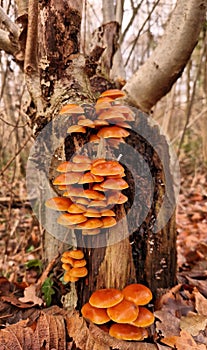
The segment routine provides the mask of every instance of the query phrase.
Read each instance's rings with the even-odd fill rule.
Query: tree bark
[[[163,36],[150,58],[144,63],[127,83],[124,87],[124,91],[128,94],[128,99],[130,103],[144,111],[149,112],[156,102],[169,92],[172,86],[181,75],[190,56],[198,40],[198,37],[201,29],[204,24],[207,5],[206,0],[191,0],[187,2],[184,0],[178,0],[167,27]]]

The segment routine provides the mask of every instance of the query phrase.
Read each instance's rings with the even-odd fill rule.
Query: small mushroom
[[[85,222],[81,223],[78,225],[78,229],[90,230],[92,229],[101,228],[103,226],[103,222],[100,219],[96,218],[89,219],[87,220],[86,216],[85,218]]]
[[[86,172],[88,173],[83,174],[79,181],[79,184],[84,184],[88,183],[101,182],[104,180],[104,177],[92,174],[91,172]]]
[[[104,216],[106,217],[102,217],[102,219],[101,219],[103,223],[103,228],[107,228],[115,226],[117,222],[116,223],[116,219],[110,216]]]
[[[81,214],[73,214],[65,213],[61,215],[60,215],[57,220],[57,223],[63,225],[68,226],[77,224],[85,222],[87,220],[86,217]]]
[[[64,105],[61,109],[59,113],[60,114],[71,114],[69,115],[78,114],[82,114],[84,113],[84,109],[80,106],[76,104],[66,104],[68,105]]]
[[[85,163],[73,163],[72,170],[74,172],[89,171],[91,168],[91,164],[89,163],[83,162]]]
[[[81,120],[78,121],[78,125],[85,127],[94,128],[95,128],[95,125],[92,120],[85,118],[87,119]]]
[[[148,327],[154,323],[155,318],[152,312],[151,311],[144,307],[139,307],[139,313],[137,319],[130,323],[133,325],[137,327]]]
[[[118,323],[129,323],[134,321],[137,319],[139,311],[139,309],[134,303],[127,300],[123,299],[120,303],[112,307],[107,308],[107,313],[111,320]]]
[[[72,169],[73,163],[68,161],[67,161],[60,163],[56,170],[59,172],[64,172],[62,173],[70,172]]]
[[[76,249],[74,250],[70,250],[66,252],[65,251],[63,255],[69,256],[70,257],[74,259],[82,259],[84,258],[84,254],[83,251],[80,250],[80,249]]]
[[[122,190],[128,188],[129,186],[127,182],[121,178],[120,179],[116,178],[114,179],[108,178],[110,179],[107,179],[99,185],[105,189]]]
[[[136,284],[131,284],[125,287],[122,292],[123,292],[125,299],[133,302],[137,305],[145,305],[149,303],[151,301],[152,297],[152,293],[149,288],[144,285],[134,283]]]
[[[109,216],[107,217],[111,216],[115,216],[116,215],[114,211],[110,209],[106,209],[104,210],[100,210],[101,216]]]
[[[75,133],[77,132],[82,133],[86,133],[86,128],[82,126],[78,125],[74,125],[70,126],[67,130],[67,133]]]
[[[69,282],[76,282],[80,279],[78,277],[74,277],[70,275],[70,271],[66,271],[63,277],[64,282],[68,283]]]
[[[104,120],[108,121],[108,122],[113,124],[114,121],[114,123],[117,122],[122,122],[126,120],[125,116],[121,113],[117,111],[113,111],[113,108],[110,109],[105,111],[103,111],[103,112],[99,114],[98,119],[99,120]]]
[[[67,210],[69,213],[74,214],[78,214],[85,213],[86,211],[86,207],[80,204],[76,204],[74,203],[72,204],[71,204]]]
[[[86,260],[84,259],[76,260],[74,259],[73,263],[73,267],[78,268],[78,267],[82,267],[86,266]]]
[[[123,128],[116,126],[107,126],[100,129],[97,134],[99,137],[108,138],[121,138],[129,136],[129,132]]]
[[[86,163],[91,164],[91,160],[88,156],[84,155],[76,154],[72,159],[73,163]]]
[[[101,93],[100,97],[109,97],[113,99],[115,99],[125,97],[125,93],[123,91],[116,89],[109,89],[111,90],[107,90],[102,93]]]
[[[69,271],[69,275],[72,277],[81,278],[81,277],[85,277],[88,273],[88,271],[86,267],[85,266],[83,267],[74,267]]]
[[[89,303],[93,306],[99,308],[107,308],[112,307],[116,305],[122,301],[124,297],[122,292],[120,290],[113,288],[106,288],[104,289],[100,289],[93,292],[89,300]]]
[[[101,308],[97,308],[92,306],[88,303],[87,303],[82,307],[81,312],[83,317],[92,322],[96,324],[102,324],[106,323],[111,320],[107,314],[106,309]]]
[[[105,161],[101,163],[92,163],[91,172],[92,174],[96,175],[105,176],[112,175],[116,175],[124,172],[124,169],[119,162],[115,161]]]
[[[59,211],[67,211],[67,210],[72,203],[70,199],[66,198],[58,197],[54,197],[49,199],[45,202],[46,207]]]
[[[109,193],[107,200],[107,205],[116,204],[123,204],[128,201],[128,197],[121,193],[122,192],[116,191],[110,191],[110,195]]]
[[[110,327],[109,334],[110,335],[115,338],[123,340],[138,341],[140,341],[148,337],[148,333],[146,329],[133,326],[134,325],[124,324],[119,324],[115,323]]]
[[[63,173],[57,176],[53,182],[54,185],[67,185],[74,184],[78,183],[83,174],[82,172],[66,172],[68,173]]]

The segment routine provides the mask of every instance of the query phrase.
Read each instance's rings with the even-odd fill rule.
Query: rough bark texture
[[[180,76],[197,42],[199,33],[204,23],[207,4],[207,0],[189,0],[191,1],[179,0],[177,4],[166,29],[165,33],[150,58],[144,63],[127,83],[124,88],[128,95],[129,102],[133,104],[144,111],[148,111],[154,106],[156,102],[169,92],[173,84]]]

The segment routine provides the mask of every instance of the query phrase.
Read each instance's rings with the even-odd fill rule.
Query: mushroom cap
[[[95,128],[95,125],[92,120],[85,118],[87,119],[81,120],[78,121],[78,125],[86,127]]]
[[[74,214],[64,213],[58,217],[57,222],[58,223],[62,225],[72,225],[82,223],[86,221],[87,220],[86,217],[81,214]]]
[[[69,186],[68,185],[68,190],[64,193],[63,194],[64,197],[69,197],[73,196],[78,197],[83,197],[88,199],[103,200],[105,199],[105,196],[101,193],[100,192],[88,189],[89,190],[85,190],[82,188],[75,187]]]
[[[139,308],[134,303],[129,301],[125,299],[123,299],[120,303],[112,307],[108,308],[107,309],[107,313],[111,320],[118,323],[130,323],[137,319],[139,311]]]
[[[109,321],[111,320],[107,314],[106,309],[100,308],[96,308],[92,306],[88,303],[87,303],[82,307],[81,312],[83,317],[92,322],[96,324],[103,324]]]
[[[76,277],[80,278],[81,277],[85,277],[88,273],[88,271],[86,267],[85,266],[83,267],[73,267],[69,272],[70,276],[72,277]]]
[[[118,89],[110,89],[108,90],[107,90],[102,93],[101,94],[99,98],[102,97],[109,97],[113,99],[120,98],[125,96],[125,93],[122,91]]]
[[[86,266],[86,260],[85,259],[75,260],[74,258],[73,267],[77,268],[75,267],[82,267]]]
[[[100,186],[104,188],[105,189],[111,189],[120,190],[128,188],[129,186],[126,181],[121,178],[114,178],[116,179],[109,178],[111,179],[106,179],[105,181],[100,184]]]
[[[83,174],[84,173],[78,172],[67,172],[59,175],[54,179],[53,184],[56,185],[68,185],[78,183]]]
[[[77,204],[87,205],[86,206],[90,203],[90,200],[87,199],[82,197],[72,197],[71,200]]]
[[[99,143],[100,142],[100,138],[95,134],[91,135],[90,134],[89,142]]]
[[[63,262],[62,267],[65,271],[69,271],[71,269],[71,265],[68,263],[64,263]]]
[[[98,119],[101,120],[106,120],[110,122],[111,124],[114,121],[119,121],[121,122],[126,120],[125,116],[121,113],[117,111],[113,111],[113,108],[110,109],[105,111],[103,111],[103,112],[99,114]]]
[[[110,328],[109,333],[112,337],[123,340],[139,341],[144,339],[144,338],[148,337],[148,333],[145,329],[133,326],[134,325],[124,324],[120,324],[114,323]]]
[[[73,266],[73,263],[74,259],[70,257],[68,257],[62,256],[61,258],[61,262],[63,262],[63,264],[69,265]]]
[[[82,114],[84,113],[84,109],[80,106],[76,104],[66,104],[68,105],[64,105],[61,109],[59,113],[60,114],[66,114],[64,113],[71,114]]]
[[[105,120],[100,120],[98,119],[94,121],[94,124],[96,127],[101,126],[105,126],[110,124]]]
[[[103,216],[106,217],[104,216],[108,217],[112,216],[116,216],[115,212],[113,210],[109,209],[103,209],[105,210],[101,209],[100,209],[99,213],[100,211],[102,218]]]
[[[87,220],[86,216],[85,218],[85,222],[81,223],[78,225],[78,229],[82,229],[87,230],[99,228],[103,226],[103,222],[100,219],[96,218],[89,219]]]
[[[108,138],[120,138],[129,136],[130,133],[126,130],[125,129],[118,126],[107,126],[100,129],[97,134],[99,137]]]
[[[82,126],[78,125],[74,125],[70,126],[67,130],[67,133],[76,133],[74,132],[86,133],[86,128]]]
[[[95,166],[99,164],[104,163],[106,162],[105,158],[96,158],[98,159],[94,159],[92,162],[92,166]]]
[[[87,171],[91,169],[91,164],[84,162],[86,163],[73,163],[72,170],[74,172],[76,172]]]
[[[118,191],[110,191],[109,195],[107,199],[107,205],[116,204],[122,204],[126,202],[127,202],[128,199],[129,198],[120,192]]]
[[[85,213],[86,211],[86,207],[80,204],[74,204],[74,203],[70,205],[67,211],[70,213],[75,214]]]
[[[102,217],[102,219],[101,219],[103,223],[103,228],[108,228],[116,225],[117,221],[116,223],[116,219],[111,216],[104,216],[106,217]]]
[[[90,209],[88,209],[84,214],[84,216],[88,217],[92,217],[96,218],[94,217],[100,218],[101,216],[100,212],[96,211],[98,212],[90,211]]]
[[[92,188],[94,190],[100,191],[103,192],[107,191],[107,189],[105,189],[102,187],[101,186],[101,182],[100,184],[98,183],[96,184],[94,184]]]
[[[54,197],[49,199],[45,201],[45,206],[51,209],[53,209],[59,211],[67,211],[67,210],[72,203],[70,199],[68,198],[58,197]]]
[[[130,125],[126,122],[122,121],[124,122],[116,122],[116,125],[122,128],[126,128],[131,129],[131,125]]]
[[[125,287],[122,292],[123,292],[125,299],[133,302],[137,305],[145,305],[149,303],[151,301],[152,297],[152,293],[149,288],[144,285],[134,283],[136,284],[131,284]]]
[[[60,163],[56,170],[59,172],[64,172],[62,173],[68,172],[72,170],[73,163],[69,161],[65,161],[65,162]]]
[[[88,208],[106,208],[107,206],[107,202],[104,200],[93,200],[88,204]]]
[[[102,101],[104,102],[101,102],[95,105],[95,109],[97,114],[101,113],[100,112],[111,108],[111,103],[106,101]]]
[[[76,154],[72,159],[73,163],[87,163],[91,164],[91,160],[88,156],[84,155]]]
[[[114,112],[119,112],[123,114],[125,116],[126,120],[130,121],[134,121],[135,119],[135,115],[133,111],[128,107],[124,105],[113,105],[112,108]]]
[[[89,300],[89,303],[93,306],[99,308],[108,308],[116,305],[122,301],[124,297],[122,292],[120,290],[113,288],[107,288],[103,289],[100,289],[93,292]]]
[[[111,175],[116,175],[124,172],[124,168],[119,164],[119,162],[111,160],[112,161],[104,161],[106,162],[92,164],[91,171],[94,175],[106,176]]]
[[[83,174],[79,181],[79,184],[91,183],[98,182],[102,182],[104,179],[104,177],[102,176],[95,175],[90,172],[86,172],[88,173]]]
[[[139,307],[139,313],[137,319],[130,323],[133,325],[137,327],[148,327],[154,323],[155,318],[152,312],[151,311],[144,307]]]
[[[81,249],[76,249],[74,250],[70,250],[66,252],[63,253],[63,256],[70,257],[74,259],[82,259],[84,258],[84,254],[83,251],[79,250]]]
[[[78,277],[74,277],[70,275],[70,271],[66,271],[63,277],[64,282],[68,283],[69,282],[75,282],[79,280],[79,278]]]

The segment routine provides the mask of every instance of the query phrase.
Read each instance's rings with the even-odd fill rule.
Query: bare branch
[[[122,43],[129,29],[132,25],[137,14],[139,9],[140,9],[141,6],[144,1],[145,0],[141,0],[139,4],[138,4],[136,8],[133,7],[133,13],[131,18],[129,22],[128,23],[128,24],[123,33],[121,36],[120,41],[120,43]]]
[[[205,20],[207,4],[206,0],[190,0],[187,2],[184,0],[178,0],[167,27],[165,33],[160,42],[150,57],[139,69],[127,83],[124,87],[124,89],[127,93],[129,102],[145,111],[149,111],[156,102],[169,92],[173,84],[180,76],[198,40],[199,34]]]
[[[14,54],[17,50],[17,46],[13,43],[11,41],[9,37],[9,33],[4,31],[5,30],[0,29],[0,50],[2,50],[9,54]]]
[[[33,71],[36,71],[37,65],[37,43],[38,13],[38,1],[36,0],[29,0],[28,15],[28,28],[26,44],[25,57],[25,61],[24,68],[25,72],[30,73]]]
[[[0,7],[0,22],[2,22],[8,30],[13,37],[13,38],[17,40],[19,35],[19,27],[12,21],[11,20],[4,11],[2,7]]]

